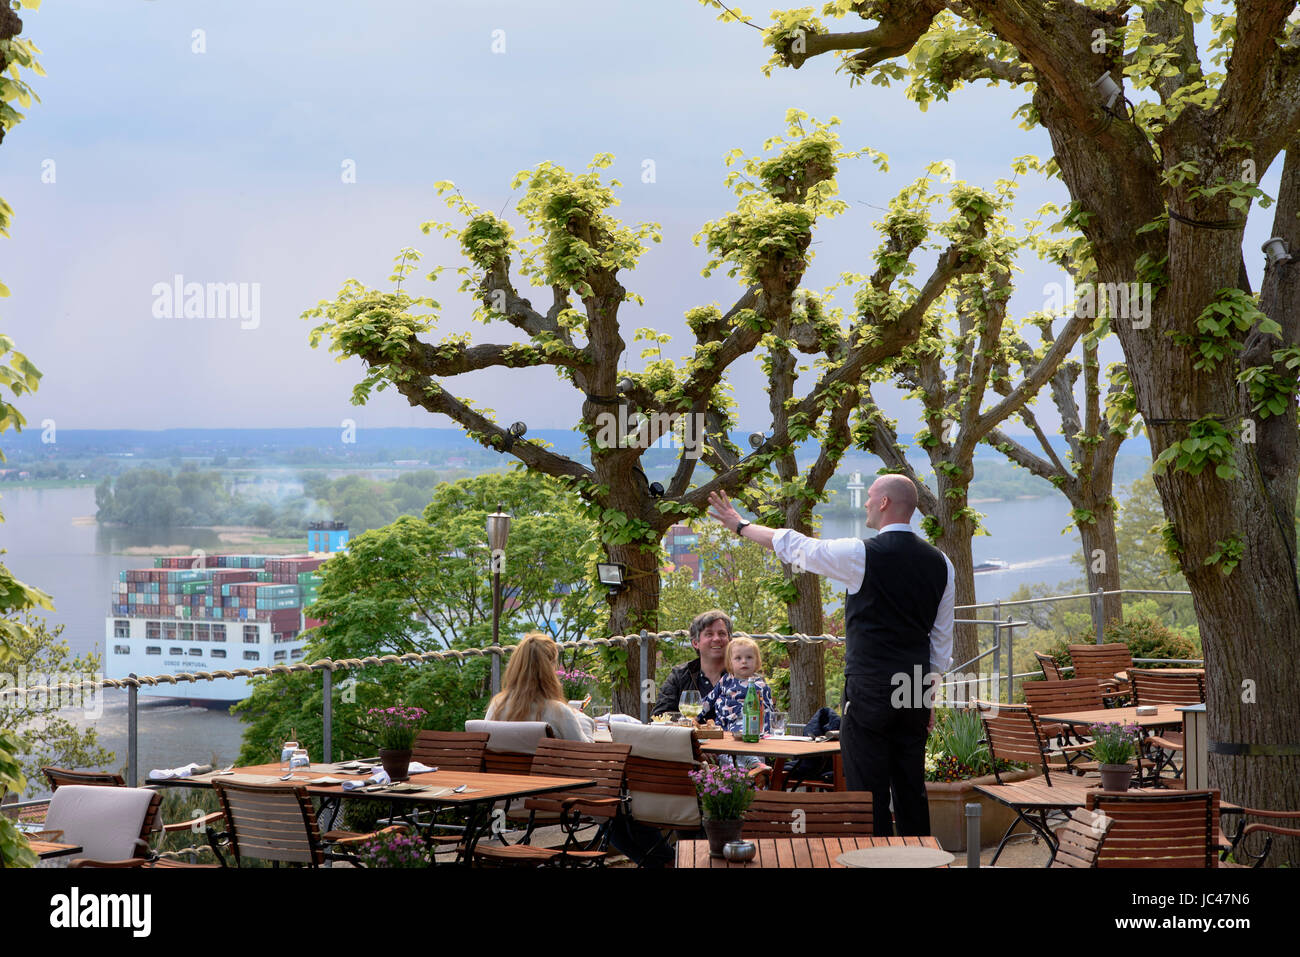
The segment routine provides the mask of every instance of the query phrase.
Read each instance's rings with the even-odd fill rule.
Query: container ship
[[[106,619],[105,666],[107,677],[225,671],[295,663],[302,659],[306,642],[303,633],[321,622],[305,617],[304,610],[315,602],[321,579],[319,569],[331,553],[346,549],[349,530],[340,522],[316,522],[308,526],[308,553],[285,556],[234,554],[155,558],[153,567],[123,570],[112,588],[110,614]],[[202,705],[226,705],[249,696],[248,678],[237,678],[140,687],[140,696],[183,700]]]

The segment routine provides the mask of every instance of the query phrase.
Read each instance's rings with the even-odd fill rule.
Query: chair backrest
[[[1043,673],[1045,680],[1050,681],[1057,681],[1062,680],[1062,675],[1058,664],[1053,656],[1039,652],[1034,652],[1034,655],[1038,662]]]
[[[869,836],[873,834],[873,811],[871,794],[862,792],[793,792],[760,790],[745,815],[744,832],[746,836],[771,837],[790,837]]]
[[[1057,852],[1049,866],[1053,868],[1096,868],[1099,851],[1107,835],[1114,823],[1113,819],[1105,815],[1082,809],[1074,809],[1066,823],[1055,831],[1058,842]]]
[[[613,742],[630,745],[631,750],[626,769],[626,778],[632,818],[644,824],[665,828],[692,829],[700,827],[701,817],[696,787],[688,774],[700,766],[703,760],[698,737],[692,728],[613,722],[609,728]]]
[[[1045,714],[1103,709],[1102,689],[1096,678],[1086,677],[1047,682],[1025,682],[1022,686],[1028,708],[1037,716]]]
[[[437,767],[442,770],[482,772],[484,763],[484,752],[490,737],[487,732],[450,732],[423,730],[418,733],[413,745],[412,758],[427,765]]]
[[[44,824],[45,830],[63,830],[63,842],[83,846],[82,857],[99,861],[118,861],[141,856],[148,850],[148,839],[162,802],[162,793],[144,788],[109,787],[95,785],[62,785],[52,795]]]
[[[1219,792],[1215,790],[1179,791],[1162,794],[1127,792],[1087,792],[1086,809],[1103,813],[1113,821],[1097,859],[1098,868],[1150,867],[1217,868],[1217,851],[1219,808]]]
[[[240,784],[216,780],[213,785],[225,814],[231,849],[238,863],[242,857],[307,864],[314,867],[323,862],[324,856],[315,811],[302,786]]]
[[[1138,706],[1163,704],[1184,705],[1197,704],[1205,701],[1205,681],[1203,672],[1177,669],[1134,669],[1129,670],[1135,701]]]
[[[1027,705],[1009,705],[978,701],[974,703],[985,729],[985,738],[995,762],[995,774],[1000,784],[1000,774],[996,769],[996,759],[1038,765],[1050,785],[1050,776],[1043,738],[1037,719]]]
[[[1125,642],[1099,644],[1070,644],[1068,647],[1073,665],[1075,678],[1113,679],[1116,673],[1131,668],[1133,663],[1130,648]]]
[[[617,798],[623,795],[626,766],[631,749],[630,745],[613,743],[591,743],[559,739],[540,741],[533,759],[531,775],[588,778],[596,779],[593,785],[568,791],[557,792],[528,799],[524,806],[528,811],[559,812],[562,808],[562,801],[568,797]],[[619,811],[616,805],[598,808],[582,808],[582,814],[591,817],[611,818]]]
[[[484,756],[484,770],[491,773],[529,774],[537,744],[542,740],[554,738],[554,731],[546,722],[521,722],[470,720],[465,722],[466,732],[487,733],[489,737]]]
[[[125,779],[120,775],[108,772],[61,769],[56,767],[42,767],[41,770],[49,784],[51,791],[55,791],[60,787],[66,785],[125,787]]]

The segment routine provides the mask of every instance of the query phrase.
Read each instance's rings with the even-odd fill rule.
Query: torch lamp
[[[494,646],[499,645],[499,623],[501,607],[501,571],[504,565],[505,551],[512,517],[504,512],[499,502],[497,512],[487,515],[487,534],[491,557],[493,607],[492,624],[492,642]],[[494,653],[492,657],[492,670],[491,679],[493,694],[499,690],[500,682],[500,656]]]

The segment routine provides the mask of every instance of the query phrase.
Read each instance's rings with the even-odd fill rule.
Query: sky
[[[19,404],[31,424],[50,418],[66,429],[320,427],[455,426],[386,392],[359,409],[349,402],[363,365],[309,347],[304,311],[334,296],[348,277],[383,287],[398,249],[412,245],[424,254],[422,268],[463,262],[451,242],[419,231],[422,221],[451,219],[433,186],[450,179],[475,203],[511,216],[513,174],[546,161],[581,170],[596,153],[613,153],[624,222],[660,222],[664,237],[621,282],[646,300],[622,309],[632,369],[643,365],[630,331],[648,325],[676,335],[667,351],[679,358],[687,348],[683,312],[714,301],[727,309],[742,289],[724,273],[702,278],[706,253],[691,240],[704,224],[734,208],[722,157],[735,146],[757,154],[766,138],[783,132],[788,107],[840,121],[845,147],[871,146],[890,155],[890,173],[881,174],[865,159],[846,163],[837,178],[849,212],[818,227],[807,287],[828,286],[845,270],[871,272],[876,220],[894,193],[936,160],[953,160],[957,177],[990,190],[1016,156],[1052,152],[1044,130],[1021,131],[1010,115],[1028,95],[1007,89],[967,88],[923,113],[895,87],[850,86],[829,56],[765,77],[760,33],[747,25],[722,22],[694,0],[476,0],[475,4],[403,0],[367,3],[128,0],[93,2],[61,0],[20,12],[48,76],[32,80],[40,100],[0,146],[0,193],[16,211],[10,240],[0,240],[0,277],[13,295],[0,303],[0,326],[45,374],[39,392]],[[575,390],[546,369],[481,372],[446,383],[451,390],[534,428],[569,428],[579,412]],[[169,315],[164,291],[179,281],[240,284],[248,310],[241,319]],[[440,333],[474,330],[478,341],[516,341],[509,327],[474,324],[452,268],[437,282],[408,285],[441,303]],[[747,359],[732,368],[741,429],[763,429],[769,419],[758,363]],[[1011,311],[1042,309],[1044,284],[1064,277],[1027,262]],[[1021,178],[1021,219],[1045,202],[1067,200],[1060,183]],[[897,397],[881,394],[882,405],[911,433],[916,415]],[[1037,408],[1049,429],[1058,422],[1045,398]],[[935,263],[931,252],[917,259],[921,276]],[[642,181],[646,160],[653,161],[653,182]]]

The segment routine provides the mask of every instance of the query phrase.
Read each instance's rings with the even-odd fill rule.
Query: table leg
[[[773,763],[770,784],[771,791],[781,791],[785,790],[786,777],[785,770],[785,758],[781,757],[776,757]]]

